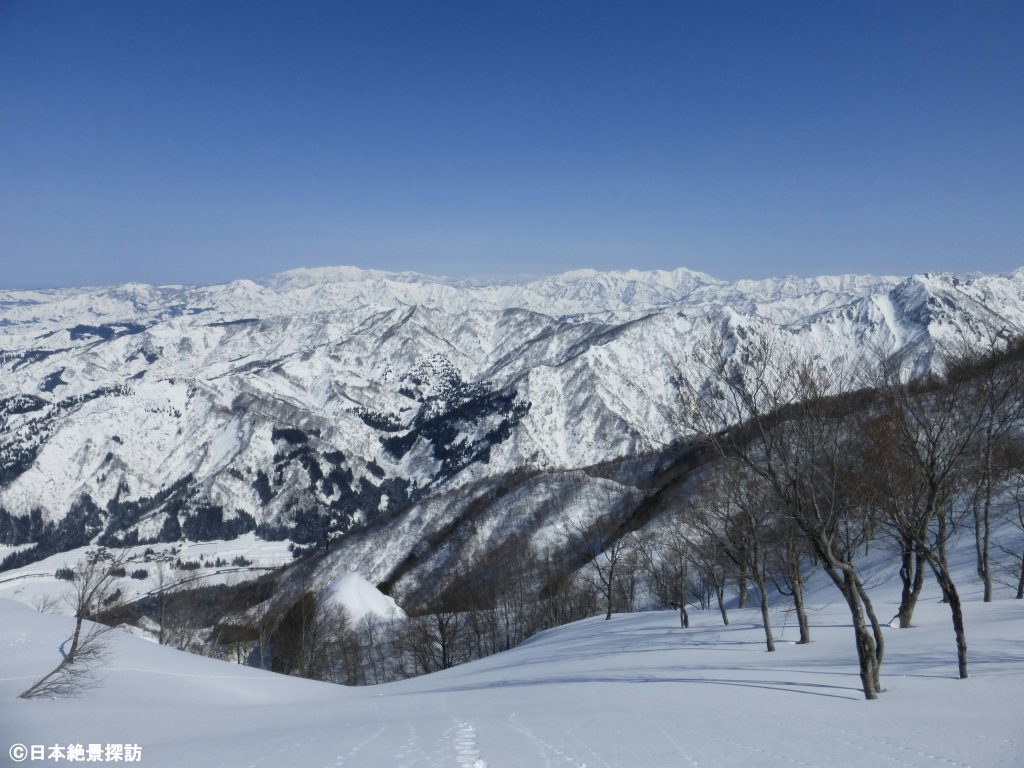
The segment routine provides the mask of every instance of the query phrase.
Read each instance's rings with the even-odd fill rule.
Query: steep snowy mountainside
[[[975,344],[993,330],[1014,336],[1024,331],[1024,271],[1005,276],[819,277],[727,283],[692,271],[573,272],[537,280],[463,280],[336,268],[292,271],[266,280],[197,287],[136,285],[44,291],[0,291],[0,545],[39,544],[17,552],[21,562],[85,544],[226,537],[255,529],[260,536],[316,546],[428,496],[525,469],[560,472],[662,447],[681,438],[678,378],[700,385],[703,372],[694,362],[694,349],[717,338],[736,354],[760,338],[836,361],[856,360],[876,350],[904,349],[918,373],[930,367],[936,344],[959,338]]]

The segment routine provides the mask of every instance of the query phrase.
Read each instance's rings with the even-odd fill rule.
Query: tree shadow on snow
[[[554,677],[542,679],[505,681],[470,684],[419,691],[418,694],[452,693],[500,688],[517,688],[572,684],[604,683],[611,684],[645,684],[652,683],[675,684],[688,684],[750,688],[813,696],[852,700],[861,700],[864,694],[859,686],[844,686],[776,680],[769,680],[629,675],[619,676],[583,676]]]

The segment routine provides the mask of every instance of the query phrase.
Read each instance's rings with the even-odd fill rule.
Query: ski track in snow
[[[931,761],[956,768],[979,768],[977,766],[955,760],[923,750],[911,748],[889,740],[877,734],[860,734],[829,724],[819,724],[820,728],[837,733],[850,738],[831,737],[850,747],[858,749],[893,761],[905,766],[916,765],[863,746],[864,742],[871,743],[883,744],[895,750],[925,758]],[[959,736],[974,740],[978,735],[960,733]]]
[[[336,755],[335,766],[344,766],[351,760],[357,757],[362,750],[375,741],[388,729],[385,725],[377,730],[367,738],[359,742],[345,753]]]
[[[524,736],[535,745],[547,768],[553,768],[560,765],[568,765],[574,768],[587,768],[586,763],[564,749],[548,742],[518,720],[515,714],[511,714],[508,721],[510,726]]]
[[[760,745],[748,743],[733,732],[727,738],[704,731],[697,731],[680,726],[679,730],[688,733],[693,737],[694,743],[698,744],[709,740],[721,745],[724,754],[731,754],[736,746],[764,758],[770,758],[770,765],[779,767],[789,765],[803,766],[805,768],[822,768],[819,764],[807,762],[799,758],[784,754],[768,748],[767,745]]]
[[[579,749],[583,750],[589,754],[593,760],[592,766],[602,766],[605,768],[612,768],[612,765],[606,760],[587,743],[585,739],[573,733],[569,733],[573,741]]]
[[[413,766],[419,765],[419,737],[417,729],[415,725],[411,720],[407,720],[405,724],[407,731],[407,737],[393,757],[398,761],[395,768],[413,768]]]
[[[856,737],[859,741],[819,732],[819,736],[832,740],[844,746],[867,754],[875,758],[908,768],[914,768],[914,764],[884,752],[865,746],[864,742],[873,743],[871,742],[885,743],[884,740],[873,737],[869,738],[862,734],[855,734],[830,726],[818,726],[822,729],[835,731]],[[920,755],[925,755],[919,752]]]
[[[670,735],[667,729],[659,724],[658,729],[663,735],[666,740],[686,763],[693,768],[714,768],[714,764],[702,763],[695,759],[686,748]]]

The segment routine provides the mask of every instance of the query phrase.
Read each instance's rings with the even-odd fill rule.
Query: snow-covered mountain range
[[[100,288],[0,292],[0,558],[21,552],[22,561],[86,543],[229,537],[255,528],[260,536],[318,542],[402,508],[419,497],[523,469],[563,471],[664,447],[681,437],[678,377],[700,384],[701,368],[693,364],[693,350],[708,340],[723,340],[734,354],[764,335],[828,361],[852,361],[878,350],[905,350],[917,371],[928,369],[937,345],[956,339],[978,342],[993,331],[1011,335],[1024,333],[1024,270],[1001,276],[826,277],[724,282],[691,270],[607,272],[579,271],[531,281],[459,281],[414,274],[333,268],[290,271],[269,279],[203,287],[128,285]]]

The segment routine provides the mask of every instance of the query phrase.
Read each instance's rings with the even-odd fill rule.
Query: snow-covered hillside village
[[[1024,272],[1000,276],[835,277],[727,283],[695,272],[576,272],[530,282],[465,282],[347,269],[304,270],[205,288],[145,287],[4,292],[0,607],[0,721],[11,744],[60,749],[134,745],[152,765],[667,766],[678,765],[1020,766],[1019,687],[1024,680],[1024,348]]]
[[[156,768],[1024,768],[1024,1],[810,1],[301,0],[0,0],[0,767],[135,763]]]

